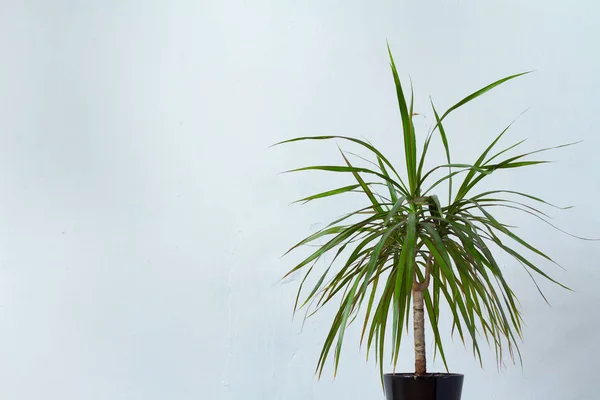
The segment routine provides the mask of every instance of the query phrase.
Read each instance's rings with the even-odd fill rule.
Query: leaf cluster
[[[317,363],[317,373],[321,374],[329,355],[333,353],[334,365],[337,372],[346,328],[358,318],[362,326],[361,343],[366,342],[368,356],[373,350],[383,373],[384,358],[389,357],[396,366],[404,331],[408,326],[413,282],[423,280],[426,261],[431,258],[431,285],[424,292],[425,307],[435,340],[435,350],[448,368],[439,326],[441,305],[445,301],[452,316],[453,329],[463,342],[470,341],[475,356],[481,361],[480,341],[483,337],[494,350],[499,364],[507,353],[514,361],[523,327],[517,298],[505,279],[497,259],[499,252],[509,254],[533,277],[540,276],[562,286],[545,273],[533,260],[532,255],[551,262],[551,258],[516,234],[514,228],[500,221],[493,211],[498,208],[509,208],[549,222],[539,206],[556,207],[533,195],[506,189],[477,192],[478,184],[496,171],[535,166],[549,161],[530,157],[551,149],[507,155],[524,141],[498,149],[498,143],[510,126],[506,127],[471,164],[453,163],[444,124],[445,119],[454,111],[501,84],[526,74],[522,73],[500,79],[471,94],[440,114],[431,102],[435,125],[426,136],[419,151],[415,134],[412,86],[408,102],[390,51],[390,62],[402,123],[405,164],[402,174],[381,151],[366,141],[346,136],[315,136],[294,138],[277,144],[305,141],[329,141],[347,142],[360,147],[371,156],[369,168],[353,164],[348,154],[340,149],[341,164],[309,166],[287,171],[321,171],[353,175],[354,184],[311,195],[299,200],[303,203],[358,192],[364,194],[367,205],[332,221],[324,228],[295,244],[289,251],[305,245],[317,245],[313,252],[290,270],[286,276],[301,270],[305,271],[296,299],[294,311],[305,307],[307,317],[337,298],[340,302]],[[428,170],[424,169],[427,152],[434,137],[439,137],[445,149],[446,161]],[[324,271],[314,277],[315,284],[306,289],[309,276],[316,273],[316,263],[329,253],[332,259]],[[449,188],[447,201],[442,202],[435,193],[442,183]],[[392,342],[390,354],[385,354],[386,340]]]

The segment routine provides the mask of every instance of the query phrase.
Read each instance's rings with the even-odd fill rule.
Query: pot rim
[[[460,373],[439,373],[435,372],[431,373],[427,373],[425,376],[417,377],[414,372],[406,373],[387,373],[383,374],[384,377],[405,378],[410,378],[412,379],[416,377],[421,379],[426,378],[424,379],[430,378],[428,379],[435,378],[443,378],[460,377],[464,377],[464,374]]]

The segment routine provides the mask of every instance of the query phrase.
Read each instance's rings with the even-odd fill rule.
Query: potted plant
[[[545,214],[533,205],[554,206],[533,195],[504,188],[477,192],[478,183],[496,171],[527,167],[545,163],[528,157],[551,148],[509,156],[510,151],[523,142],[498,150],[498,142],[508,128],[504,129],[472,164],[453,164],[443,121],[454,111],[499,85],[524,74],[516,74],[499,80],[469,95],[440,115],[432,104],[434,126],[417,151],[417,137],[413,122],[413,98],[408,102],[388,46],[391,67],[401,116],[406,168],[402,172],[379,149],[367,142],[353,137],[335,136],[298,137],[277,144],[314,140],[338,140],[360,146],[371,158],[369,166],[356,166],[340,148],[342,164],[303,167],[287,172],[312,170],[351,174],[355,183],[299,199],[304,202],[355,192],[363,193],[368,201],[364,207],[336,219],[324,228],[297,243],[289,251],[308,244],[316,245],[310,255],[290,270],[286,276],[301,270],[306,271],[299,288],[294,311],[307,306],[309,315],[337,298],[341,301],[317,363],[317,372],[320,377],[329,355],[333,354],[334,371],[338,368],[346,328],[360,316],[362,332],[361,344],[366,343],[367,355],[373,350],[379,366],[388,400],[459,400],[461,395],[463,374],[427,373],[425,338],[425,312],[433,334],[435,352],[439,354],[448,372],[439,324],[442,301],[447,304],[453,320],[452,332],[471,343],[474,355],[481,360],[479,340],[483,338],[495,348],[497,358],[520,356],[517,342],[522,332],[522,318],[515,295],[503,276],[502,268],[496,260],[499,252],[504,252],[523,265],[532,278],[537,275],[564,287],[550,277],[530,259],[532,254],[552,262],[547,255],[518,236],[512,227],[501,222],[493,211],[499,207],[509,208],[545,220]],[[384,361],[388,355],[395,369],[404,332],[408,329],[411,311],[414,336],[415,372],[383,374]],[[438,135],[445,149],[445,160],[430,170],[425,170],[424,163],[431,140]],[[317,274],[317,261],[330,254],[329,266]],[[435,193],[445,186],[449,189],[444,196]],[[305,287],[311,274],[315,275],[309,290]]]

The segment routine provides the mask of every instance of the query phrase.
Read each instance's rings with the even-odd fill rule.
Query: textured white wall
[[[331,369],[320,383],[311,375],[333,310],[329,309],[304,325],[290,319],[297,280],[277,281],[301,254],[278,258],[290,244],[351,207],[351,203],[287,206],[293,199],[333,186],[330,175],[279,176],[279,171],[317,161],[337,162],[336,146],[302,145],[265,150],[272,143],[292,136],[319,133],[365,136],[401,163],[400,123],[384,46],[388,38],[404,80],[412,76],[418,98],[415,110],[429,115],[428,95],[443,109],[471,91],[504,75],[534,68],[539,72],[508,84],[454,115],[447,125],[456,160],[468,161],[506,124],[527,107],[533,108],[518,121],[505,144],[528,136],[527,149],[582,139],[586,142],[555,154],[561,162],[528,172],[499,174],[492,182],[535,192],[557,203],[576,205],[576,209],[555,215],[556,224],[589,237],[600,234],[600,170],[596,156],[600,147],[600,74],[598,4],[594,2],[534,1],[201,1],[0,1],[0,371],[0,398],[9,400],[151,399],[381,399],[376,365],[364,362],[355,331],[349,333],[338,378],[333,382]],[[504,258],[506,274],[520,296],[527,324],[523,353],[525,364],[496,372],[490,351],[483,371],[460,343],[446,342],[453,371],[466,373],[464,399],[595,399],[600,295],[597,290],[600,244],[573,240],[533,221],[519,221],[523,235],[549,251],[568,271],[546,264],[549,271],[576,290],[573,294],[544,283],[552,308],[547,307],[519,266]],[[412,369],[411,348],[405,348],[399,369]],[[443,155],[437,146],[432,162]]]

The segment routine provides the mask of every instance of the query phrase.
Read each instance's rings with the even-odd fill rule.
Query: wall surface
[[[330,174],[277,175],[280,171],[312,163],[338,163],[336,144],[309,144],[267,149],[273,142],[304,134],[342,134],[366,137],[402,165],[400,123],[385,47],[388,39],[405,83],[411,76],[416,94],[415,110],[424,114],[419,139],[431,124],[430,95],[443,110],[468,93],[504,75],[532,69],[537,72],[507,84],[454,114],[446,125],[456,161],[470,162],[504,126],[529,107],[507,135],[506,146],[526,136],[525,150],[579,140],[584,143],[551,154],[556,163],[518,173],[507,172],[490,178],[493,185],[528,190],[558,204],[577,206],[565,212],[551,211],[557,226],[581,235],[600,237],[599,107],[600,103],[599,7],[595,1],[514,0],[492,1],[318,1],[244,0],[204,1],[60,1],[0,1],[0,377],[0,398],[8,400],[110,400],[382,399],[376,364],[364,362],[356,328],[349,331],[337,379],[329,368],[320,382],[312,374],[334,310],[328,308],[305,323],[290,316],[299,277],[278,281],[303,253],[280,257],[289,246],[364,199],[301,206],[288,204],[300,197],[337,186]],[[519,264],[501,257],[505,274],[519,296],[527,324],[522,351],[525,363],[496,370],[492,351],[485,350],[483,371],[457,338],[446,342],[451,370],[466,373],[464,399],[576,400],[597,398],[597,370],[600,348],[599,273],[600,244],[575,240],[531,219],[518,219],[521,234],[549,252],[565,269],[546,263],[543,268],[574,289],[571,293],[547,283],[540,283],[553,307],[546,305]],[[406,346],[398,369],[412,369],[412,353]],[[442,148],[434,146],[430,163],[444,162]],[[449,333],[449,317],[445,314],[442,327]],[[441,370],[440,362],[432,362],[431,370]]]

